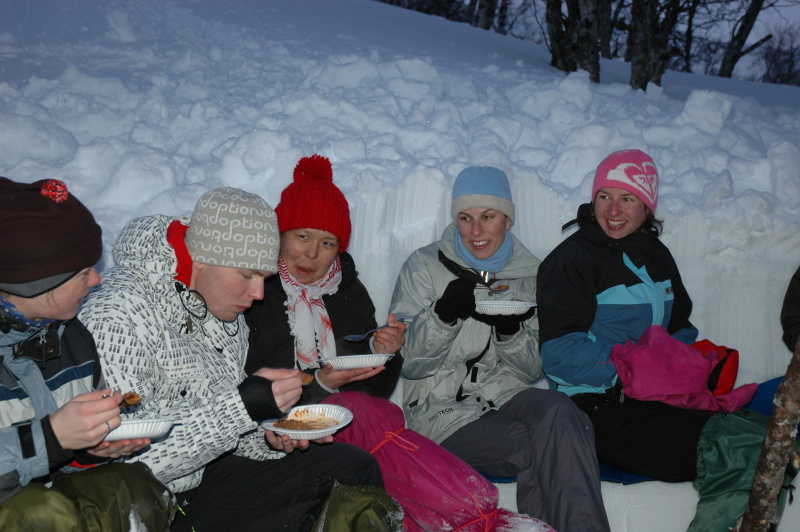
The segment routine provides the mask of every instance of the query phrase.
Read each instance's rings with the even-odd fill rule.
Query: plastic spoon
[[[363,334],[356,334],[343,336],[343,340],[354,342],[360,342],[364,340],[371,334],[379,330],[390,326],[386,324],[370,330]],[[403,318],[394,321],[404,322]]]

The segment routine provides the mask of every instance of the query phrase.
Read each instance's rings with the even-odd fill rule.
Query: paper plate
[[[274,419],[263,421],[261,425],[265,429],[273,431],[277,434],[286,434],[295,440],[305,439],[312,440],[325,437],[336,432],[351,422],[353,418],[352,412],[345,408],[337,405],[318,404],[314,405],[306,405],[292,408],[286,416],[280,420]],[[326,426],[304,430],[297,428],[275,426],[278,421],[290,420],[307,423],[321,423]]]
[[[521,314],[536,306],[536,302],[512,301],[495,301],[476,301],[476,311],[479,313],[489,315],[510,315]]]
[[[113,430],[106,436],[105,441],[114,441],[126,439],[141,438],[146,438],[155,439],[164,436],[174,424],[174,420],[164,419],[126,419],[121,422],[121,425]]]
[[[373,368],[384,364],[395,355],[392,354],[365,354],[361,355],[347,355],[318,359],[322,366],[329,363],[337,370],[346,369],[350,369],[365,368],[369,367]]]

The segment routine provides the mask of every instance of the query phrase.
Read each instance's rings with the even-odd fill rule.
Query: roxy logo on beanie
[[[515,206],[512,201],[510,186],[506,174],[497,168],[486,166],[473,166],[464,169],[458,175],[454,184],[452,193],[451,214],[454,223],[457,223],[458,213],[471,208],[478,207],[500,211],[513,221],[515,217]]]
[[[650,156],[637,149],[616,151],[605,158],[596,169],[592,193],[593,202],[599,189],[606,187],[622,189],[632,193],[645,203],[651,212],[655,212],[658,199],[659,176],[655,164]]]
[[[195,207],[185,239],[187,249],[193,261],[213,265],[264,271],[276,273],[279,247],[279,237],[275,212],[260,196],[234,188],[220,188],[208,192],[202,196]]]
[[[68,191],[66,184],[58,180],[42,180],[31,183],[20,183],[0,176],[0,225],[3,229],[3,244],[0,248],[0,290],[23,297],[34,297],[54,289],[67,281],[80,271],[97,263],[102,255],[102,231],[89,210],[73,195]]]
[[[315,229],[330,232],[339,239],[339,253],[344,252],[348,248],[351,231],[351,223],[349,207],[345,196],[333,183],[332,167],[329,159],[317,154],[300,159],[294,170],[292,183],[285,188],[281,195],[281,199],[275,210],[277,214],[280,233],[296,229]]]

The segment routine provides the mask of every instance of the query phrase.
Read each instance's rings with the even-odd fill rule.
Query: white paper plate
[[[337,405],[317,404],[300,406],[292,408],[284,419],[313,422],[324,420],[333,420],[335,424],[323,428],[308,430],[289,429],[275,426],[276,419],[267,420],[262,422],[262,427],[278,434],[286,434],[295,440],[305,439],[312,440],[325,437],[334,433],[349,424],[353,418],[352,412],[345,408]]]
[[[342,369],[373,368],[384,364],[395,355],[391,354],[364,354],[362,355],[347,355],[318,359],[322,367],[329,362],[335,369],[340,370]]]
[[[476,301],[476,311],[479,313],[489,315],[510,315],[521,314],[536,306],[536,302],[512,301],[500,301],[494,300],[492,301]]]
[[[113,430],[106,436],[105,441],[114,441],[126,439],[141,438],[146,438],[155,439],[164,436],[170,429],[173,425],[174,421],[167,419],[126,419],[121,422],[121,425]]]

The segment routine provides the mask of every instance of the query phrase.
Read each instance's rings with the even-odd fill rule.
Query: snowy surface
[[[584,73],[565,75],[550,68],[548,51],[533,44],[367,0],[325,0],[74,2],[0,0],[0,174],[20,180],[62,177],[101,220],[107,249],[129,218],[152,213],[188,214],[203,191],[225,184],[261,194],[274,207],[299,157],[319,153],[333,160],[335,180],[350,201],[355,230],[350,247],[383,320],[399,267],[412,250],[437,238],[448,221],[450,188],[457,172],[469,164],[497,165],[509,174],[519,215],[513,231],[542,259],[564,237],[559,228],[589,196],[594,167],[610,151],[632,147],[645,149],[655,160],[663,177],[658,215],[665,220],[664,242],[673,250],[696,306],[692,318],[703,336],[742,352],[741,383],[764,380],[784,373],[790,354],[782,343],[778,314],[788,280],[800,261],[800,89],[668,72],[663,86],[635,92],[626,85],[628,65],[603,63],[603,85],[591,85]]]
[[[225,184],[260,194],[274,207],[299,157],[319,153],[332,159],[335,181],[349,199],[355,229],[350,247],[383,321],[398,271],[411,251],[438,238],[449,219],[450,188],[457,173],[468,164],[497,165],[510,175],[518,216],[513,232],[541,259],[565,236],[559,229],[589,197],[594,167],[606,154],[621,148],[641,148],[653,156],[663,179],[657,215],[665,221],[664,242],[672,249],[695,305],[692,318],[703,337],[741,351],[740,384],[781,376],[791,355],[780,339],[779,311],[788,280],[800,261],[800,89],[668,72],[663,86],[635,92],[627,86],[628,65],[603,62],[602,85],[592,85],[584,73],[567,75],[550,68],[548,51],[533,44],[367,0],[160,0],[69,2],[50,0],[0,0],[0,174],[18,180],[62,178],[100,220],[107,250],[130,218],[153,213],[188,215],[202,192]],[[106,252],[100,269],[112,263]]]

